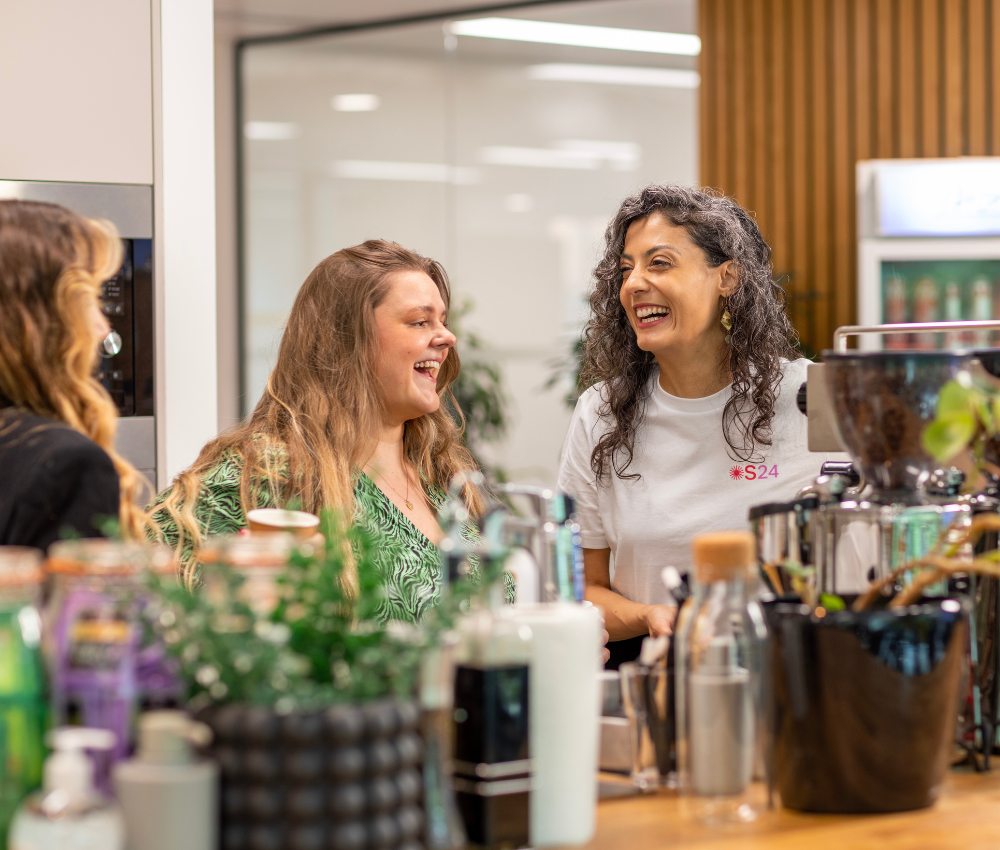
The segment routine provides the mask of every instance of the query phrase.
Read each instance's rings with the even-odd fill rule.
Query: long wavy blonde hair
[[[373,313],[388,293],[398,272],[423,271],[434,281],[447,308],[451,289],[442,265],[389,241],[371,240],[328,256],[308,275],[293,304],[266,389],[250,417],[207,444],[191,467],[178,475],[155,513],[167,512],[178,528],[177,553],[196,552],[204,540],[194,511],[204,476],[229,455],[241,460],[239,499],[244,513],[257,507],[265,489],[272,503],[317,513],[330,507],[349,522],[354,510],[354,488],[360,469],[372,452],[387,415],[377,373],[379,350]],[[460,440],[464,421],[455,421],[443,407],[404,424],[404,451],[426,486],[445,490],[456,472],[478,467]],[[437,393],[459,410],[449,387],[461,371],[458,353],[453,349],[444,361],[437,377]],[[474,514],[482,511],[480,496],[467,487],[466,497]]]
[[[99,304],[102,283],[115,274],[122,265],[122,246],[114,225],[107,221],[88,219],[56,204],[0,199],[0,390],[15,406],[39,416],[59,420],[97,443],[110,456],[120,480],[120,527],[124,537],[140,538],[148,526],[148,515],[134,503],[141,479],[135,468],[115,451],[114,442],[118,418],[114,403],[94,375],[99,355],[92,325],[92,309]]]

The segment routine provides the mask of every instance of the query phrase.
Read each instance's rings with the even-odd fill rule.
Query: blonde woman
[[[117,409],[94,375],[98,360],[98,343],[110,330],[100,308],[100,286],[122,266],[122,245],[111,223],[86,219],[62,207],[44,203],[4,200],[0,201],[0,545],[24,545],[44,548],[62,536],[99,536],[103,519],[118,518],[124,536],[138,536],[146,523],[145,514],[133,504],[138,473],[113,448],[117,419]]]
[[[452,476],[476,465],[460,440],[461,427],[440,405],[460,370],[455,338],[447,326],[450,292],[446,274],[440,264],[390,242],[377,240],[333,253],[312,271],[297,294],[265,392],[249,418],[205,446],[194,465],[176,478],[171,488],[160,496],[152,518],[188,565],[207,534],[234,532],[246,526],[246,512],[254,508],[293,506],[313,513],[332,507],[393,542],[393,550],[379,553],[389,592],[381,616],[404,621],[417,621],[439,592],[437,544],[443,535],[435,515]]]

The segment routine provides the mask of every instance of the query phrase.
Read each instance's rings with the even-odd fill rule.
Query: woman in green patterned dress
[[[454,338],[446,323],[451,291],[441,264],[389,242],[375,240],[332,254],[312,271],[297,295],[264,393],[250,418],[206,444],[192,467],[179,474],[153,507],[153,520],[187,566],[207,535],[243,530],[247,511],[260,507],[295,507],[316,513],[326,508],[342,509],[357,522],[396,544],[381,554],[388,588],[382,618],[416,622],[440,593],[436,543],[444,536],[435,515],[452,476],[476,465],[460,440],[461,428],[440,404],[461,369]],[[467,498],[473,516],[482,512],[480,497],[469,489]]]

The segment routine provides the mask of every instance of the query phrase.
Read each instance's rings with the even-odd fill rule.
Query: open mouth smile
[[[649,327],[665,320],[672,313],[668,307],[656,305],[651,305],[634,308],[638,327]]]
[[[431,359],[417,362],[413,368],[422,376],[428,379],[436,382],[438,371],[441,365],[439,361]]]

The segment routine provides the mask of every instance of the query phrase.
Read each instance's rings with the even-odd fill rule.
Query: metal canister
[[[813,527],[809,519],[819,506],[819,498],[815,495],[809,495],[789,502],[769,503],[751,507],[749,514],[751,528],[756,540],[756,557],[764,575],[773,592],[779,595],[793,592],[792,580],[796,572],[814,566]]]

